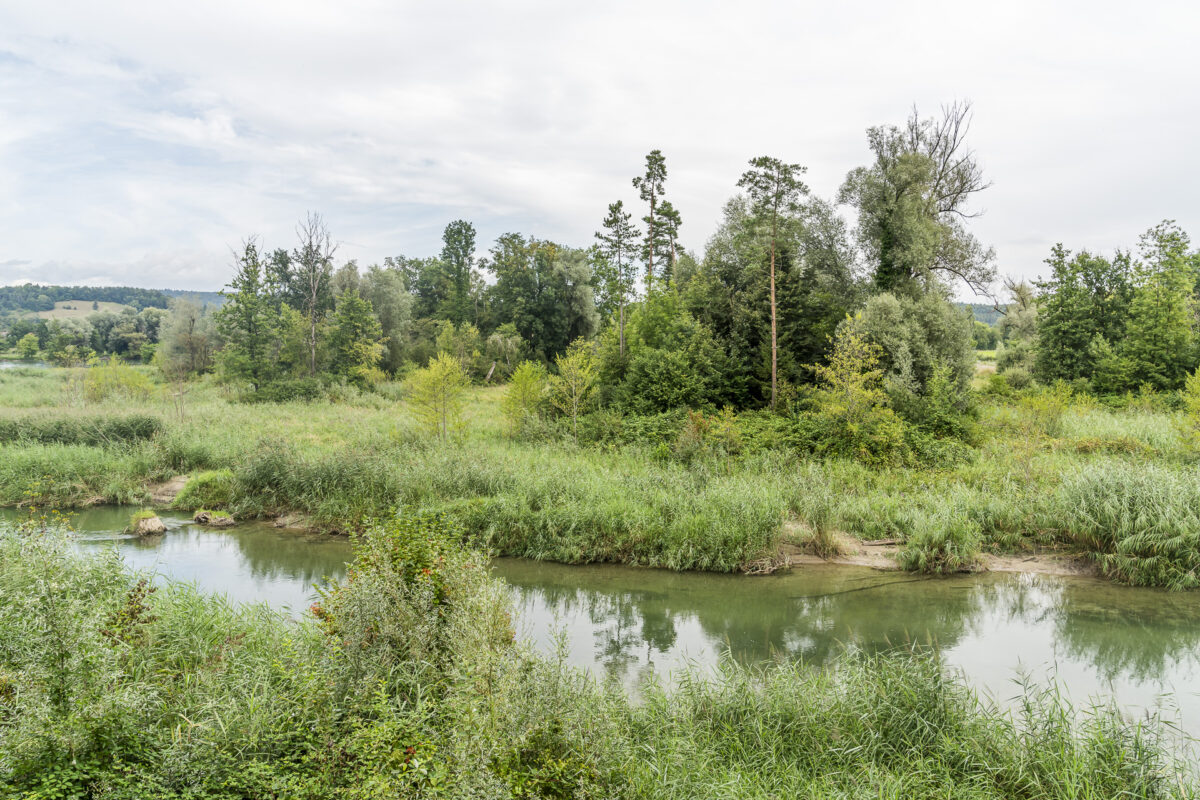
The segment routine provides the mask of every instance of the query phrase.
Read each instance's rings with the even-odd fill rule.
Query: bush
[[[325,391],[324,386],[318,378],[311,377],[296,379],[282,380],[265,383],[256,390],[249,390],[242,393],[239,398],[243,403],[266,403],[307,402],[315,401],[324,397]]]
[[[191,477],[176,497],[173,503],[174,507],[185,510],[227,508],[231,506],[234,498],[234,473],[228,469],[200,472]]]
[[[89,402],[99,402],[109,399],[146,399],[151,393],[153,385],[148,377],[136,369],[125,364],[119,357],[114,355],[105,364],[98,364],[87,369],[83,383],[84,395]]]

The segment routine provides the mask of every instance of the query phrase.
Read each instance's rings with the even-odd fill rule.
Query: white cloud
[[[1191,87],[1200,62],[1190,36],[1200,15],[1190,4],[1008,3],[976,8],[938,3],[620,2],[593,6],[529,1],[513,4],[350,2],[87,3],[9,4],[0,14],[0,282],[15,279],[18,269],[55,283],[90,280],[213,290],[229,276],[228,248],[250,232],[262,234],[268,245],[289,244],[294,221],[310,209],[321,210],[344,243],[341,253],[367,263],[389,254],[437,252],[442,224],[458,216],[475,220],[484,246],[506,229],[585,244],[612,199],[636,200],[629,183],[650,147],[668,156],[669,195],[684,215],[684,244],[702,248],[748,157],[768,153],[806,164],[812,189],[832,196],[847,170],[867,159],[864,131],[868,125],[901,121],[913,103],[926,110],[956,98],[973,98],[977,116],[971,139],[994,183],[979,203],[987,212],[974,226],[981,239],[996,246],[1002,271],[1032,276],[1053,242],[1106,249],[1131,245],[1140,231],[1169,216],[1200,235],[1200,202],[1192,187],[1200,160],[1189,140],[1200,116],[1200,98]]]

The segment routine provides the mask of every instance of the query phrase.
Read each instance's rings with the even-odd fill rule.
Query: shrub
[[[424,368],[416,371],[409,379],[408,408],[422,428],[442,441],[446,440],[462,426],[462,396],[469,382],[463,363],[455,356],[442,352]]]
[[[545,367],[540,363],[527,360],[518,365],[512,373],[509,384],[502,401],[502,409],[513,435],[520,435],[527,432],[531,427],[537,427],[544,418],[549,402],[549,380]]]
[[[146,399],[151,393],[153,386],[149,378],[138,370],[125,364],[117,355],[109,357],[108,362],[90,367],[85,374],[83,385],[85,398],[91,402],[100,402],[111,398],[118,399]]]
[[[309,402],[317,400],[323,397],[325,393],[324,386],[320,380],[314,377],[306,377],[297,379],[279,380],[265,383],[255,390],[249,390],[242,393],[239,398],[243,403],[266,403]]]
[[[234,473],[228,469],[201,472],[191,477],[176,497],[173,503],[174,507],[186,510],[193,510],[209,508],[227,508],[232,504],[234,497]]]

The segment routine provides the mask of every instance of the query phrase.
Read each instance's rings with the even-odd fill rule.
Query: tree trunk
[[[777,334],[776,311],[775,262],[775,226],[773,222],[770,262],[770,292],[771,314],[771,396],[770,403],[772,411],[776,409],[777,392]]]
[[[624,317],[624,303],[623,300],[619,305],[619,354],[623,359],[625,347],[625,343],[624,326],[625,322]]]

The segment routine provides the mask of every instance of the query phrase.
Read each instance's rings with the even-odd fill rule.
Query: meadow
[[[424,434],[407,410],[402,383],[384,384],[371,393],[345,387],[321,401],[268,404],[240,403],[229,389],[205,377],[180,393],[145,371],[138,392],[89,401],[80,369],[9,369],[0,374],[0,504],[66,507],[98,503],[147,504],[154,484],[185,474],[190,482],[175,502],[185,508],[224,508],[243,518],[294,515],[321,529],[348,533],[396,509],[449,514],[462,524],[472,542],[502,554],[575,563],[606,561],[676,569],[732,571],[773,558],[784,543],[825,553],[841,537],[897,540],[901,566],[929,573],[973,569],[982,553],[1078,553],[1116,581],[1190,589],[1200,583],[1200,483],[1195,450],[1182,434],[1181,414],[1146,398],[1117,410],[1042,389],[1010,398],[982,397],[975,448],[947,448],[944,460],[913,466],[867,466],[851,460],[809,457],[787,446],[790,429],[776,417],[748,414],[734,420],[736,447],[729,446],[730,434],[697,434],[687,415],[616,419],[601,412],[584,421],[582,443],[552,432],[539,437],[511,436],[500,410],[504,386],[470,387],[461,428],[445,443]]]

